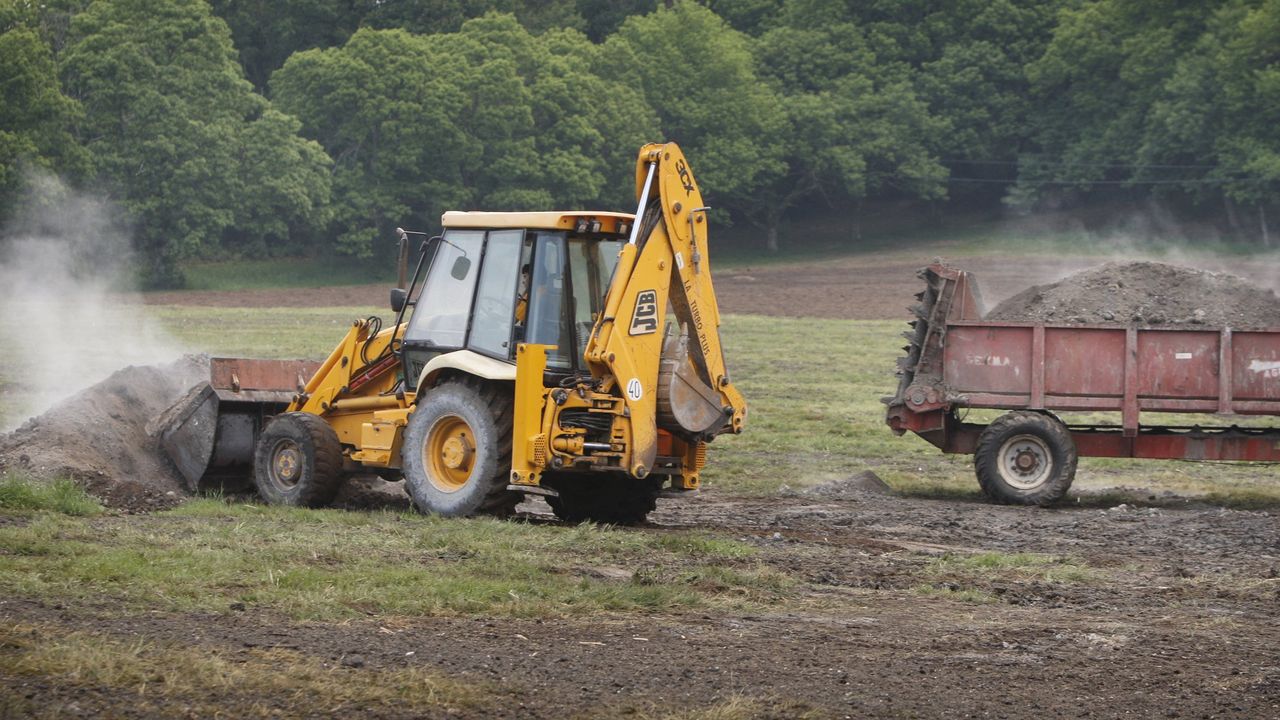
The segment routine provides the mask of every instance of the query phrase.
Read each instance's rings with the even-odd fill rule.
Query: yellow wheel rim
[[[296,443],[288,439],[280,439],[272,450],[272,457],[270,469],[270,473],[278,486],[289,487],[296,485],[301,474],[302,452]]]
[[[460,490],[470,478],[476,457],[474,435],[466,420],[456,416],[446,416],[439,419],[429,431],[423,450],[424,467],[428,469],[428,479],[438,490],[451,493]]]

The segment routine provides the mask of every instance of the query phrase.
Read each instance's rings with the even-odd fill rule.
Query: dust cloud
[[[59,401],[103,379],[126,365],[164,362],[181,356],[182,348],[138,301],[131,269],[132,243],[122,213],[106,200],[71,190],[54,175],[31,172],[14,218],[0,233],[0,432],[7,431]]]

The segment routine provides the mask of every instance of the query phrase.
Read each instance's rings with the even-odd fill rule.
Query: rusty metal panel
[[[952,304],[947,316],[949,320],[979,320],[985,313],[986,309],[977,285],[970,273],[966,272],[956,272],[955,277],[956,286]],[[935,272],[942,272],[945,266],[934,265]]]
[[[1057,411],[1123,411],[1123,396],[1048,396],[1045,403],[1046,408]]]
[[[1179,398],[1216,399],[1220,390],[1219,373],[1220,350],[1219,345],[1220,335],[1217,331],[1153,330],[1139,330],[1137,339],[1138,369],[1138,398]]]
[[[214,389],[238,392],[249,390],[263,390],[296,392],[300,390],[320,366],[320,362],[303,360],[271,360],[236,358],[212,358],[210,362],[210,379]]]
[[[1276,415],[1280,416],[1280,400],[1258,401],[1238,400],[1233,403],[1233,409],[1234,413],[1244,415]]]
[[[1068,327],[1045,327],[1045,390],[1047,395],[1122,398],[1124,386],[1125,331],[1120,329],[1075,328]]]
[[[1134,437],[1126,437],[1117,432],[1073,431],[1072,435],[1079,457],[1127,457],[1147,459],[1181,459],[1223,461],[1280,461],[1280,432],[1250,432],[1225,429],[1202,431],[1183,429],[1160,430],[1145,431]]]
[[[1219,347],[1220,351],[1219,368],[1219,382],[1218,405],[1216,412],[1224,414],[1229,414],[1233,412],[1234,390],[1234,382],[1232,368],[1234,367],[1232,330],[1224,327],[1220,332]]]
[[[1235,400],[1280,401],[1280,332],[1249,332],[1237,331],[1232,334],[1231,378]]]
[[[1198,399],[1178,398],[1143,398],[1140,402],[1140,410],[1155,412],[1190,413],[1215,413],[1218,408],[1218,402],[1216,398],[1202,398]]]
[[[1033,329],[1029,326],[967,326],[955,325],[948,329],[943,361],[945,383],[951,388],[962,393],[972,392],[1030,395],[1032,372],[1031,368]]]
[[[996,393],[966,392],[963,396],[963,405],[968,407],[1002,409],[1023,409],[1028,407],[1031,402],[1031,396],[1024,393]]]

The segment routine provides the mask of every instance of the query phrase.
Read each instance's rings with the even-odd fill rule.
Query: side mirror
[[[395,287],[390,289],[390,307],[392,312],[399,313],[403,310],[407,302],[408,293],[406,289],[399,287]]]
[[[451,269],[451,276],[456,280],[465,280],[469,272],[471,266],[471,262],[467,257],[463,256],[455,260]]]

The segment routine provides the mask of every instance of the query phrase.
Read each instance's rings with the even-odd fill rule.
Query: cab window
[[[484,235],[483,231],[456,231],[450,230],[437,247],[430,268],[405,335],[406,341],[418,342],[440,348],[462,348],[465,344],[468,318],[475,289]]]
[[[510,342],[512,334],[517,285],[520,267],[523,236],[523,230],[503,230],[489,232],[475,300],[475,316],[469,339],[469,347],[473,350],[505,359],[511,356]]]
[[[565,266],[566,262],[565,239],[562,233],[544,233],[538,234],[534,250],[528,325],[526,332],[526,343],[556,346],[547,352],[548,366],[554,368],[572,368],[573,344],[568,334],[565,313],[567,306],[563,301],[566,288]]]

